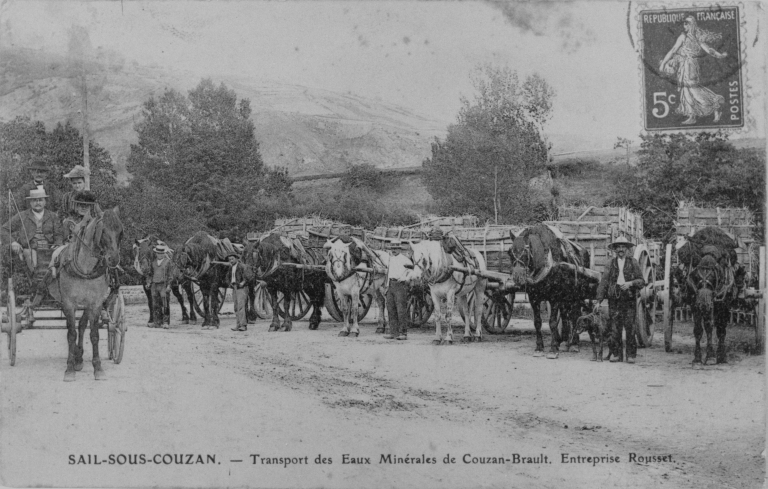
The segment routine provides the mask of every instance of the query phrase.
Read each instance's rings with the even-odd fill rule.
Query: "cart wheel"
[[[294,299],[291,304],[290,317],[292,321],[297,321],[302,319],[307,315],[311,308],[311,302],[306,292],[302,290],[302,291],[292,293]],[[278,292],[277,296],[278,302],[278,311],[281,317],[285,317],[286,314],[283,308],[284,301],[282,293]]]
[[[273,309],[269,294],[268,294],[265,282],[259,281],[254,287],[255,298],[254,303],[255,311],[258,317],[262,319],[271,319],[273,315]]]
[[[657,295],[655,287],[651,287],[647,294],[638,294],[636,307],[637,315],[637,332],[638,346],[650,347],[655,333],[656,325],[662,323],[663,307]],[[656,270],[646,246],[638,245],[634,254],[639,263],[643,278],[646,284],[653,284],[656,280]]]
[[[197,283],[192,282],[192,287],[194,298],[198,308],[198,312],[204,311],[203,302],[203,295]],[[226,293],[227,289],[219,288],[219,305],[217,313],[220,313],[223,307],[224,302],[226,298]]]
[[[502,334],[508,326],[511,320],[514,303],[514,293],[491,290],[485,290],[485,300],[483,306],[482,325],[486,332],[490,334]]]
[[[416,285],[409,288],[407,307],[410,323],[409,327],[414,328],[420,327],[427,323],[434,310],[434,306],[428,286]]]
[[[344,307],[341,302],[341,299],[334,284],[332,283],[326,284],[325,305],[326,309],[331,317],[338,322],[342,322],[344,318]],[[372,296],[363,294],[359,297],[357,318],[358,322],[362,321],[368,313],[372,303]]]

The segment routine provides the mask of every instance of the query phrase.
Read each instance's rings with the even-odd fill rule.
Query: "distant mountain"
[[[368,163],[380,168],[417,166],[429,155],[434,137],[445,135],[445,124],[415,114],[406,109],[352,95],[268,81],[221,76],[212,76],[215,83],[222,82],[236,91],[239,97],[250,99],[257,138],[266,165],[287,167],[292,176],[344,171],[351,164]],[[161,94],[165,88],[175,88],[185,93],[200,81],[200,77],[189,73],[129,63],[117,56],[102,56],[93,76],[89,76],[89,120],[93,138],[110,151],[121,179],[129,178],[125,166],[131,144],[137,141],[134,124],[140,117],[142,103],[151,96]],[[21,115],[43,121],[49,127],[70,119],[77,127],[81,127],[80,102],[66,57],[30,49],[7,49],[0,51],[0,120],[7,121]]]

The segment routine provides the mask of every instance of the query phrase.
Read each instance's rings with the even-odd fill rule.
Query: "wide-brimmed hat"
[[[635,245],[628,240],[628,239],[623,236],[620,236],[613,242],[609,245],[610,250],[611,249],[615,249],[616,246],[624,246],[628,248],[631,248],[635,246]]]
[[[30,163],[28,167],[29,170],[34,169],[48,171],[49,169],[48,163],[45,159],[41,158],[34,158]]]
[[[226,260],[227,258],[227,261],[230,256],[234,256],[239,259],[240,255],[235,251],[230,251],[232,252],[227,253],[225,257]]]
[[[26,197],[26,200],[36,199],[43,198],[49,198],[49,197],[46,193],[44,188],[42,187],[38,187],[29,191],[29,196]]]
[[[429,232],[427,237],[431,240],[440,240],[444,237],[444,233],[441,228],[437,227],[433,227]]]
[[[85,179],[86,177],[90,175],[90,170],[85,168],[81,165],[76,165],[70,172],[64,175],[64,178],[70,178],[68,179],[77,178],[81,178]]]
[[[255,232],[248,232],[246,236],[247,241],[259,241],[259,234]]]
[[[156,253],[166,253],[170,251],[170,250],[166,245],[162,244],[157,244],[152,250]]]
[[[84,190],[76,193],[73,197],[73,202],[81,204],[96,204],[96,197],[93,192],[88,190]]]

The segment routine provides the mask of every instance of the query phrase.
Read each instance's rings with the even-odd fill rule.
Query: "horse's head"
[[[711,310],[715,296],[722,286],[725,279],[725,276],[723,268],[715,255],[708,253],[703,256],[692,270],[688,276],[688,287],[695,296],[696,300],[695,305],[699,310],[705,313]]]
[[[151,261],[154,257],[153,248],[157,242],[157,238],[153,235],[147,235],[146,237],[134,240],[133,249],[134,261],[133,265],[136,272],[143,276],[150,274],[150,265]]]
[[[326,270],[328,277],[337,282],[345,279],[351,274],[354,267],[351,248],[353,242],[345,243],[340,239],[336,238],[334,239],[329,239],[324,246],[327,251],[327,261]]]
[[[267,236],[259,242],[255,243],[249,252],[247,247],[245,251],[246,259],[246,264],[252,266],[258,278],[265,278],[272,274],[280,265],[283,260],[288,261],[290,258],[290,251],[281,238],[281,236],[273,233]]]
[[[533,285],[544,279],[548,275],[554,264],[551,250],[547,250],[538,235],[523,232],[515,238],[511,246],[508,251],[512,265],[512,278],[515,284],[522,285]]]
[[[103,255],[108,267],[113,268],[118,267],[120,260],[120,244],[122,240],[124,232],[124,228],[119,218],[119,208],[115,207],[104,212],[101,221],[101,225],[97,230],[94,238]]]
[[[427,240],[416,243],[412,243],[411,246],[413,253],[412,259],[414,266],[413,272],[408,274],[408,279],[415,281],[423,281],[429,283],[434,283],[447,274],[451,273],[451,268],[452,261],[448,255],[444,252],[440,241]]]

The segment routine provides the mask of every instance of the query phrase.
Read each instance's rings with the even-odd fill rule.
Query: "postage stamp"
[[[644,127],[648,131],[724,128],[739,128],[744,126],[745,112],[740,27],[740,10],[738,6],[711,5],[703,7],[645,10],[639,12],[639,29],[642,35],[641,39],[644,105],[643,109]]]

